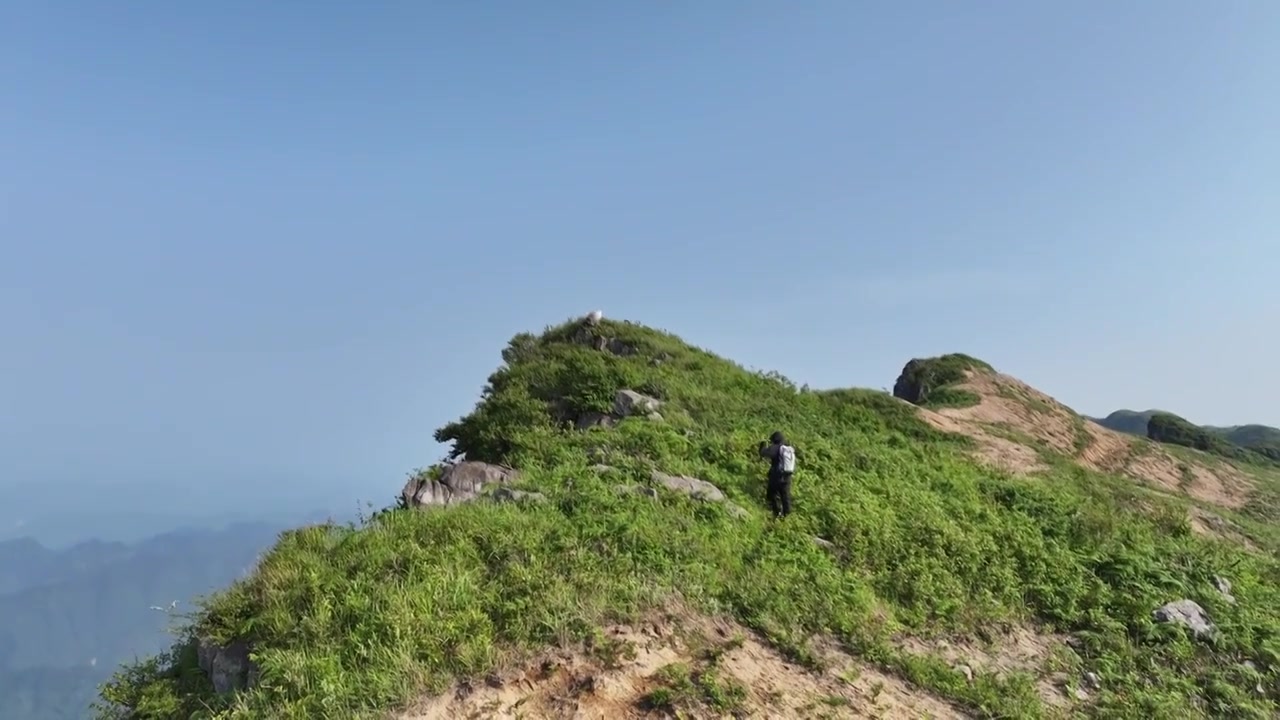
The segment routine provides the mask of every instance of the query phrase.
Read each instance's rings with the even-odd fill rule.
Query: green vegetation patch
[[[747,698],[747,688],[733,678],[725,676],[714,661],[703,661],[695,664],[675,663],[662,667],[655,675],[655,687],[643,696],[641,703],[644,708],[674,714],[709,709],[721,714],[738,714]]]
[[[1147,423],[1147,433],[1148,437],[1159,442],[1183,446],[1240,462],[1255,464],[1271,464],[1275,461],[1265,449],[1248,448],[1235,443],[1222,433],[1198,426],[1172,413],[1154,413]]]
[[[461,677],[477,677],[513,655],[560,643],[589,642],[602,624],[638,618],[676,594],[696,609],[730,614],[783,651],[801,659],[814,634],[834,637],[864,659],[961,704],[980,717],[1037,718],[1046,712],[1032,684],[1019,677],[966,681],[940,661],[907,658],[893,650],[898,632],[974,636],[982,629],[1029,621],[1074,635],[1078,666],[1098,674],[1103,686],[1083,713],[1114,718],[1271,718],[1280,710],[1280,562],[1191,534],[1184,509],[1142,492],[1130,482],[1060,462],[1035,479],[1013,477],[975,464],[964,452],[963,442],[926,426],[911,409],[881,393],[859,390],[803,391],[777,374],[753,372],[642,325],[606,321],[593,330],[570,324],[513,339],[475,410],[437,433],[470,459],[507,463],[522,470],[522,485],[547,495],[547,503],[515,506],[484,502],[427,511],[388,509],[358,526],[312,526],[286,533],[250,576],[212,597],[190,626],[188,635],[249,642],[261,674],[254,689],[218,699],[198,669],[191,641],[179,642],[173,652],[126,667],[104,689],[100,718],[372,718]],[[802,453],[793,488],[794,514],[782,522],[768,521],[757,443],[776,428],[785,431]],[[661,492],[657,499],[615,492],[614,483],[643,483],[654,469],[712,481],[751,515],[736,519],[722,506]],[[627,418],[613,428],[573,429],[572,413],[597,411],[622,386],[661,398],[663,419]],[[1196,641],[1180,628],[1154,623],[1152,610],[1181,597],[1201,603],[1219,629],[1214,641]],[[668,701],[689,698],[731,708],[736,692],[690,670],[670,677]],[[1213,586],[1215,574],[1230,578],[1236,603],[1229,603]],[[952,359],[939,368],[970,367],[977,361]],[[828,540],[838,552],[817,546],[814,536]]]
[[[1226,427],[1216,427],[1204,426],[1205,430],[1222,436],[1230,442],[1248,449],[1272,461],[1280,463],[1280,429],[1273,427],[1257,424],[1249,424],[1240,426]]]
[[[922,407],[966,407],[978,404],[981,400],[975,393],[954,387],[964,381],[966,371],[974,370],[994,372],[993,368],[985,362],[964,354],[957,353],[931,358],[911,360],[904,368],[894,387],[894,395]]]

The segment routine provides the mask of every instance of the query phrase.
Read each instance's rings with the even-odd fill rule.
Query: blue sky
[[[91,512],[96,498],[165,483],[185,488],[165,501],[189,509],[234,507],[256,497],[309,507],[365,499],[385,504],[407,471],[439,459],[431,431],[470,409],[507,338],[592,309],[670,329],[711,350],[816,386],[889,386],[910,356],[965,350],[1087,412],[1162,406],[1204,423],[1280,422],[1280,385],[1269,383],[1277,351],[1280,196],[1280,4],[1255,2],[983,3],[898,2],[500,3],[55,3],[15,0],[0,7],[0,235],[0,484],[61,489]]]

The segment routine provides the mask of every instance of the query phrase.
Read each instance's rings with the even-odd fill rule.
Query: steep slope
[[[1102,426],[1022,382],[963,355],[911,360],[901,373],[894,393],[908,402],[917,396],[913,389],[918,377],[932,378],[937,395],[953,399],[939,408],[936,403],[921,402],[921,418],[938,429],[967,436],[977,441],[975,456],[985,464],[1012,473],[1033,476],[1068,463],[1093,471],[1124,476],[1167,497],[1185,500],[1192,529],[1198,533],[1227,538],[1251,548],[1262,545],[1274,552],[1280,548],[1280,467],[1255,454],[1226,451],[1214,443],[1226,442],[1213,435],[1211,443],[1185,438],[1187,428],[1199,429],[1164,411],[1129,414],[1154,422],[1153,439],[1134,436]]]
[[[1022,382],[986,367],[967,367],[942,389],[970,400],[962,405],[928,410],[922,416],[939,429],[963,433],[978,440],[986,459],[1014,472],[1030,472],[1043,469],[1053,456],[1071,458],[1088,469],[1124,475],[1167,491],[1182,493],[1206,502],[1235,509],[1245,504],[1256,480],[1237,467],[1205,457],[1179,458],[1162,445],[1143,441],[1103,427]],[[916,363],[945,362],[944,358],[912,361]],[[902,375],[907,378],[913,371],[910,363]],[[894,393],[909,400],[910,392]]]
[[[318,525],[287,533],[251,576],[214,598],[172,653],[124,669],[104,691],[103,718],[228,718],[495,717],[656,717],[679,710],[688,716],[883,717],[1053,717],[1074,714],[1135,718],[1272,717],[1280,701],[1280,566],[1275,558],[1192,534],[1183,503],[1141,489],[1133,480],[1048,461],[1032,478],[994,469],[970,456],[1001,436],[987,417],[920,410],[884,393],[850,389],[810,392],[773,373],[753,373],[664,333],[625,322],[576,322],[512,338],[475,411],[437,432],[459,463],[416,473],[406,485],[402,504],[357,527]],[[756,443],[781,428],[800,450],[794,514],[781,522],[767,519]],[[978,360],[952,359],[971,389],[923,394],[954,406],[1001,395]],[[1070,423],[1044,431],[1046,446],[1091,449],[1093,434]],[[652,627],[654,616],[683,618],[691,633]],[[954,369],[930,375],[938,387],[954,384]],[[210,679],[244,689],[215,696]],[[982,435],[944,431],[980,427]]]

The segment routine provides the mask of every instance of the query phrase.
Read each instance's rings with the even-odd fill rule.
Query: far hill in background
[[[222,528],[177,530],[136,543],[89,541],[64,549],[52,549],[30,538],[0,542],[0,718],[7,720],[82,720],[91,716],[90,705],[96,697],[98,684],[108,679],[115,665],[157,652],[171,643],[170,628],[194,609],[193,602],[250,572],[260,553],[270,548],[285,523],[241,523]]]
[[[1147,429],[1150,418],[1154,415],[1165,411],[1152,409],[1144,411],[1137,411],[1122,409],[1111,413],[1104,418],[1090,418],[1095,422],[1109,429],[1116,431],[1143,437],[1147,437]]]
[[[1095,422],[1112,430],[1153,439],[1158,441],[1190,447],[1226,457],[1247,461],[1280,461],[1280,428],[1257,424],[1222,427],[1196,425],[1173,413],[1159,410],[1134,411],[1130,410],[1118,410],[1103,418],[1091,418]],[[1157,422],[1152,425],[1153,417]]]

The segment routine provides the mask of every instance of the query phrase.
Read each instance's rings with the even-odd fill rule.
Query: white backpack
[[[794,447],[784,444],[779,447],[779,467],[782,473],[792,473],[795,471],[796,459]]]

